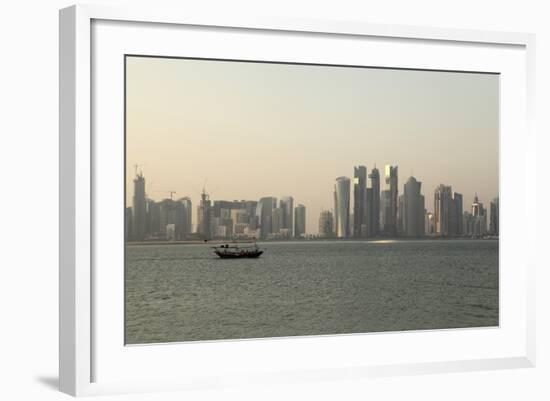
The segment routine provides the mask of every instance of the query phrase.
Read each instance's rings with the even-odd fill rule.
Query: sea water
[[[125,292],[125,339],[127,344],[334,334],[453,328],[499,326],[499,291],[498,240],[337,241],[330,241],[306,241],[257,243],[266,252],[258,259],[219,259],[208,244],[148,245],[130,245],[126,247]]]

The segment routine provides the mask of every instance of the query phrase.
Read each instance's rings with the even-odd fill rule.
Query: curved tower
[[[348,238],[350,235],[350,180],[348,177],[337,177],[335,185],[335,210],[337,226],[335,231],[338,238]]]

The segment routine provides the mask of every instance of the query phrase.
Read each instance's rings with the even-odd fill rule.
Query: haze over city
[[[385,164],[399,165],[399,194],[410,175],[421,181],[426,209],[433,211],[434,190],[442,182],[463,195],[464,210],[468,210],[476,192],[485,205],[498,196],[499,170],[498,112],[499,84],[498,75],[439,72],[212,61],[137,57],[127,57],[126,204],[132,206],[134,163],[143,171],[147,181],[147,196],[156,200],[170,197],[170,191],[177,192],[175,198],[190,197],[194,206],[199,204],[201,190],[205,186],[212,200],[255,200],[269,196],[280,198],[286,195],[293,196],[295,205],[304,204],[307,209],[307,232],[317,234],[320,210],[334,208],[334,185],[336,177],[347,176],[353,180],[353,165],[366,165],[368,174],[376,164],[381,174],[381,190],[386,188],[383,175]]]

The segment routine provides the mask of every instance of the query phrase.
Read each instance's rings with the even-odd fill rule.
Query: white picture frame
[[[503,340],[500,349],[441,360],[421,360],[412,355],[404,362],[392,362],[383,358],[374,363],[358,358],[331,362],[330,347],[339,347],[345,342],[361,347],[366,338],[357,335],[316,337],[295,339],[239,341],[199,345],[201,350],[185,349],[189,355],[199,352],[230,357],[236,353],[263,352],[268,345],[278,353],[296,351],[295,345],[313,355],[322,347],[328,348],[326,364],[315,368],[306,364],[295,369],[284,370],[289,361],[273,361],[274,370],[259,368],[257,375],[243,368],[235,374],[225,375],[223,368],[213,376],[205,376],[199,369],[185,378],[167,375],[149,378],[147,371],[136,381],[132,381],[132,369],[124,377],[111,374],[107,380],[102,380],[96,359],[106,360],[105,332],[97,332],[96,325],[103,327],[112,323],[117,316],[106,318],[94,304],[94,292],[104,283],[105,275],[97,276],[93,270],[105,255],[96,254],[94,243],[98,231],[96,190],[97,156],[106,151],[94,138],[93,69],[97,67],[94,52],[104,41],[93,42],[94,23],[101,21],[136,23],[157,25],[165,28],[189,26],[215,30],[214,36],[224,35],[223,29],[242,30],[252,34],[256,32],[346,38],[367,38],[458,46],[455,50],[490,47],[515,49],[514,59],[525,76],[515,77],[514,85],[519,85],[525,95],[516,100],[524,108],[514,121],[506,122],[522,132],[500,151],[507,156],[516,151],[522,164],[514,174],[509,159],[501,159],[501,184],[505,189],[509,180],[519,180],[535,192],[535,134],[531,124],[534,98],[534,34],[494,32],[419,27],[379,25],[356,22],[302,20],[268,18],[249,20],[225,20],[206,15],[186,15],[185,10],[168,10],[79,5],[60,10],[60,327],[60,390],[74,396],[124,392],[213,387],[246,383],[250,381],[277,383],[290,381],[327,380],[334,378],[358,378],[362,377],[535,366],[534,275],[536,260],[533,243],[520,242],[516,251],[522,274],[514,296],[521,300],[516,312],[521,321],[514,328],[514,340]],[[159,347],[166,349],[171,346],[156,346],[147,351],[142,347],[129,357],[134,364],[142,358],[144,362],[157,361],[167,358]],[[466,331],[444,334],[468,341],[487,334],[486,341],[493,341],[494,329],[492,333]],[[534,226],[535,204],[524,210],[527,225]],[[369,337],[371,342],[392,335],[392,341],[400,341],[398,335],[390,333]],[[432,62],[427,59],[415,62],[429,69]],[[514,341],[515,348],[509,352],[504,352],[509,341]],[[516,206],[526,205],[526,199],[514,200]],[[162,36],[151,35],[152,46]],[[496,62],[494,71],[498,72],[503,59]],[[415,333],[417,337],[440,334]],[[502,92],[506,100],[515,94]],[[504,104],[500,110],[513,112]],[[113,359],[113,363],[129,363]],[[170,35],[169,30],[158,35]],[[145,355],[150,351],[158,355]]]

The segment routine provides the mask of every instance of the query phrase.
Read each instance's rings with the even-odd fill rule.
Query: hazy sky
[[[334,179],[340,176],[353,177],[353,165],[366,165],[368,174],[375,163],[381,174],[381,190],[385,188],[383,173],[385,163],[399,165],[399,193],[403,193],[403,185],[411,174],[420,181],[428,210],[433,210],[433,192],[438,183],[452,185],[453,191],[463,193],[465,211],[469,208],[476,191],[488,208],[490,199],[498,196],[499,174],[499,79],[497,75],[442,72],[214,61],[136,57],[127,57],[127,204],[131,206],[134,164],[140,164],[146,180],[146,195],[157,200],[171,196],[167,191],[176,191],[174,198],[190,196],[193,202],[193,226],[196,222],[196,207],[203,184],[213,200],[258,199],[263,196],[294,196],[295,204],[302,203],[306,206],[308,233],[317,233],[320,210],[333,208]]]

